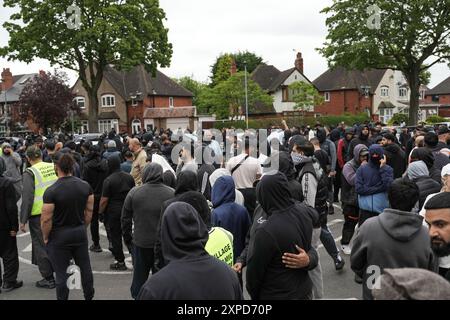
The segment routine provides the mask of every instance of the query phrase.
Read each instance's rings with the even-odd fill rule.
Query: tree
[[[193,93],[194,94],[193,101],[193,105],[197,107],[197,111],[200,113],[207,113],[208,111],[202,103],[201,99],[199,97],[201,96],[202,92],[208,88],[207,84],[194,80],[193,77],[186,76],[178,79],[174,79],[177,83]]]
[[[24,121],[30,116],[34,122],[45,131],[49,128],[56,129],[66,120],[71,112],[80,113],[80,109],[73,101],[74,97],[69,86],[67,84],[67,75],[61,72],[55,71],[53,75],[49,72],[37,75],[27,83],[20,96],[18,104],[21,110],[21,115]]]
[[[211,86],[213,87],[220,82],[228,79],[231,75],[230,71],[233,61],[236,63],[237,71],[245,71],[245,63],[247,66],[247,72],[251,73],[263,62],[262,58],[254,53],[247,51],[242,52],[240,51],[236,53],[229,53],[221,54],[216,60],[211,70],[212,75],[211,77],[212,81]]]
[[[10,37],[8,45],[0,49],[0,56],[7,56],[9,60],[17,60],[29,63],[36,58],[48,59],[52,65],[58,65],[77,72],[83,86],[88,93],[89,109],[89,125],[91,131],[97,131],[98,105],[97,93],[103,78],[105,68],[109,65],[113,65],[118,69],[127,69],[143,63],[147,70],[154,73],[159,63],[163,67],[169,66],[173,48],[168,42],[168,29],[164,28],[165,13],[159,6],[159,0],[105,0],[101,1],[91,0],[4,0],[4,6],[20,8],[19,12],[12,15],[9,22],[3,24]],[[72,3],[78,6],[73,8]]]
[[[229,77],[229,79],[221,82],[213,88],[209,88],[201,94],[200,99],[202,104],[209,107],[212,113],[214,113],[218,119],[226,119],[230,117],[234,118],[239,115],[245,113],[245,72],[239,72]],[[254,110],[259,106],[264,106],[273,105],[273,98],[260,88],[258,84],[248,78],[248,101],[249,109]]]
[[[303,115],[309,108],[314,106],[324,104],[324,99],[323,97],[312,84],[302,81],[298,81],[292,83],[289,87],[289,95],[293,94],[292,95],[292,100],[295,104],[294,109],[297,110],[301,110]]]
[[[421,73],[436,64],[446,62],[450,57],[450,6],[448,1],[436,0],[403,0],[399,1],[381,0],[368,2],[364,0],[334,0],[333,5],[324,9],[323,13],[330,15],[325,22],[328,28],[327,40],[319,51],[327,58],[331,67],[342,66],[352,69],[377,68],[389,68],[402,71],[408,82],[410,89],[409,125],[417,124],[418,114],[420,78]],[[376,6],[370,5],[376,2]]]

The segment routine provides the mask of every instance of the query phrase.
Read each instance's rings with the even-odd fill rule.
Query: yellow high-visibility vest
[[[219,227],[215,227],[210,230],[208,242],[206,243],[205,250],[211,255],[231,266],[233,266],[234,257],[233,254],[233,235],[228,231]]]
[[[32,172],[34,176],[35,185],[34,200],[31,215],[34,216],[40,215],[42,213],[43,203],[43,196],[46,189],[58,180],[54,168],[54,164],[50,163],[40,162],[27,169]]]

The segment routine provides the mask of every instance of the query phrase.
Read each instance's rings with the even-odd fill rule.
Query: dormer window
[[[102,107],[111,108],[115,107],[115,96],[113,95],[107,94],[109,95],[103,95],[102,98]]]

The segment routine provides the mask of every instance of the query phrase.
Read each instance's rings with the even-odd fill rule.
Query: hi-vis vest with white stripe
[[[43,206],[43,196],[46,189],[54,183],[58,179],[55,173],[54,166],[52,163],[40,162],[27,169],[31,171],[34,175],[35,187],[34,200],[32,209],[31,216],[36,216],[41,214]]]

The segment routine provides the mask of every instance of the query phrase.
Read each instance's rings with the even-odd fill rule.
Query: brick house
[[[283,71],[281,71],[272,65],[268,65],[264,63],[259,65],[252,73],[250,77],[254,81],[264,90],[270,95],[272,96],[274,101],[272,106],[267,106],[257,105],[249,109],[249,116],[261,118],[267,117],[280,116],[278,117],[293,115],[300,112],[293,109],[295,104],[292,100],[293,94],[289,88],[292,83],[300,81],[311,83],[311,81],[303,74],[304,70],[302,54],[299,52],[296,57],[294,67]],[[313,111],[314,106],[311,106],[309,112]]]
[[[425,92],[425,99],[420,106],[422,114],[423,112],[426,116],[439,114],[439,116],[446,117],[450,117],[450,77],[449,77],[443,81],[436,86],[432,89]],[[422,91],[420,95],[423,95]]]
[[[39,132],[39,127],[29,117],[23,124],[21,121],[20,111],[18,103],[20,95],[28,82],[29,81],[39,74],[36,73],[28,74],[13,75],[9,68],[3,68],[1,76],[0,111],[0,134],[6,134],[7,128],[23,131],[31,131],[37,133]]]
[[[98,125],[100,133],[114,128],[119,132],[137,133],[143,129],[158,128],[169,128],[173,130],[189,128],[194,129],[196,116],[196,109],[192,104],[193,94],[159,71],[157,71],[154,77],[141,65],[133,68],[129,71],[119,71],[110,66],[106,67],[103,80],[98,91],[99,107]],[[76,100],[82,110],[82,132],[88,131],[88,114],[89,109],[87,93],[82,86],[79,78],[72,89],[76,96]]]

